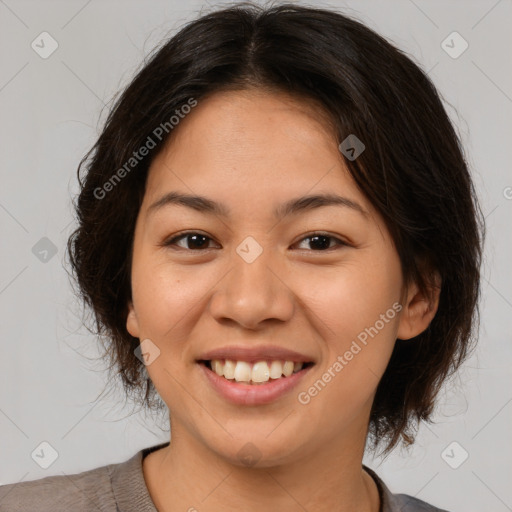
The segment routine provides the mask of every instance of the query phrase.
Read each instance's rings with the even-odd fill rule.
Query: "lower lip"
[[[255,385],[233,382],[219,376],[204,364],[198,363],[201,368],[203,373],[214,388],[222,397],[238,405],[261,405],[270,403],[276,400],[292,390],[302,379],[313,366],[310,366],[291,375],[291,376],[269,381],[268,383]]]

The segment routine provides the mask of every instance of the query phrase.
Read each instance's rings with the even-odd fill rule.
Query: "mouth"
[[[239,406],[263,406],[274,402],[289,395],[305,379],[315,363],[311,361],[306,361],[302,356],[298,356],[296,361],[289,359],[265,359],[261,356],[251,361],[228,359],[220,359],[218,355],[216,359],[200,359],[196,361],[204,382],[220,396],[225,400]],[[292,357],[288,352],[288,357]]]
[[[310,361],[303,361],[281,360],[276,359],[270,360],[262,360],[251,362],[241,360],[219,359],[215,359],[207,360],[206,359],[196,361],[208,370],[224,380],[235,384],[255,386],[267,385],[275,381],[284,380],[288,379],[296,374],[305,372],[316,363]]]

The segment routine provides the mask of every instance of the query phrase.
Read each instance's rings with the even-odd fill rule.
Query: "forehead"
[[[198,105],[175,126],[167,145],[151,164],[146,191],[149,200],[154,200],[163,193],[176,189],[205,196],[215,196],[219,202],[240,202],[240,206],[255,207],[255,200],[268,200],[276,205],[288,198],[320,192],[336,192],[356,198],[371,210],[349,173],[340,154],[333,126],[316,103],[278,93],[255,90],[218,92],[198,101]]]
[[[306,144],[304,149],[317,150],[321,147],[336,145],[336,136],[332,121],[318,102],[311,99],[292,97],[280,92],[272,92],[255,89],[248,90],[220,91],[200,99],[196,107],[182,119],[173,131],[167,145],[166,149],[174,151],[189,143],[200,149],[214,146],[218,152],[226,152],[235,157],[238,151],[246,153],[252,149],[256,151],[264,146],[268,150],[278,149],[277,153],[283,155],[285,149],[292,146],[291,142]],[[288,145],[284,148],[280,146],[285,140]]]

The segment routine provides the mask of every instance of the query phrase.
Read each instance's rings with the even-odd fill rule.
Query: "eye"
[[[186,250],[192,250],[194,251],[208,249],[208,241],[213,241],[209,236],[196,232],[189,232],[187,233],[183,233],[164,242],[162,245],[167,247],[172,246],[176,246]],[[300,242],[308,241],[310,246],[316,247],[315,252],[320,252],[332,249],[331,242],[336,241],[335,246],[348,246],[348,244],[341,240],[335,237],[325,233],[313,233],[308,236],[303,238]],[[185,246],[180,246],[178,242],[182,241],[185,240]]]
[[[320,252],[332,249],[333,248],[330,244],[330,241],[336,241],[338,246],[348,246],[348,244],[341,240],[328,234],[324,233],[313,233],[308,236],[300,240],[300,242],[308,241],[309,246],[316,246],[317,249],[313,252]]]
[[[213,239],[203,234],[195,232],[190,232],[188,233],[183,233],[175,237],[164,242],[162,245],[166,246],[171,246],[175,245],[184,249],[191,250],[195,250],[208,249],[206,241]],[[183,239],[186,239],[185,243],[185,247],[177,245],[177,242]]]

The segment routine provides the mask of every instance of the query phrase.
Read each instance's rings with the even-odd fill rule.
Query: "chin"
[[[228,463],[241,468],[252,468],[256,469],[273,467],[285,464],[299,461],[304,455],[304,444],[298,443],[290,444],[291,435],[277,437],[271,440],[260,433],[253,436],[249,435],[241,436],[234,439],[229,439],[225,445],[221,446],[211,446],[213,450]]]

